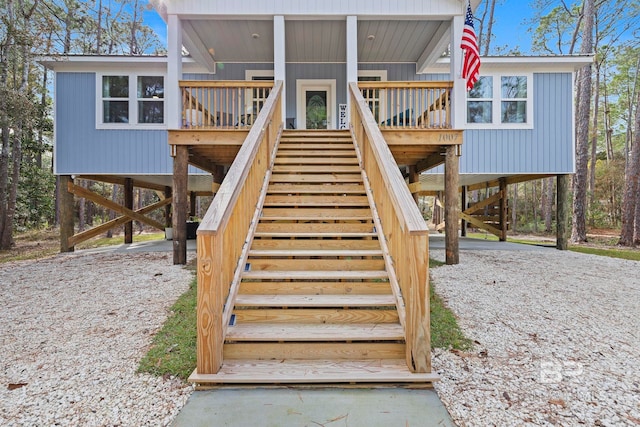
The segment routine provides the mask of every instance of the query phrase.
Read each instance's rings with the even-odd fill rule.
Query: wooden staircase
[[[283,131],[263,206],[247,258],[223,348],[223,364],[218,374],[192,375],[191,380],[200,384],[248,384],[429,383],[438,378],[432,373],[411,373],[407,367],[404,335],[379,238],[351,135],[345,131]]]

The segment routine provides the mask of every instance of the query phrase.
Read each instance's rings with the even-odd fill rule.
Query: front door
[[[334,121],[336,116],[335,111],[335,80],[298,80],[297,85],[297,116],[298,128],[303,129],[335,129]]]

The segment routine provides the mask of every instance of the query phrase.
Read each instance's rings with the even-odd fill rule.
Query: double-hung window
[[[533,127],[532,89],[533,79],[532,74],[510,74],[482,75],[467,95],[467,128],[517,128],[524,129]]]
[[[98,129],[139,128],[163,128],[165,122],[164,75],[159,75],[106,73],[97,76],[97,94],[99,99],[96,116]]]

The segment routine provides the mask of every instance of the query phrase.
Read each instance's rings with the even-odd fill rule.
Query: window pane
[[[128,101],[103,101],[103,123],[129,123],[129,106]]]
[[[128,76],[103,76],[102,85],[102,96],[105,98],[128,98]]]
[[[467,120],[468,123],[492,123],[492,101],[468,101]]]
[[[524,76],[503,76],[501,79],[501,94],[502,98],[512,99],[519,98],[527,98],[527,78]]]
[[[468,92],[468,98],[482,98],[489,99],[493,97],[493,78],[490,76],[481,76],[472,89]]]
[[[502,123],[526,123],[526,101],[503,101],[501,107]]]
[[[138,123],[163,123],[164,121],[163,109],[164,109],[164,101],[138,101]]]
[[[161,76],[139,76],[137,82],[137,94],[138,98],[149,98],[160,99],[164,97],[164,78]]]

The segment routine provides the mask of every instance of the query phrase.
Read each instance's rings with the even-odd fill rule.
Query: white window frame
[[[167,129],[167,107],[166,96],[162,99],[163,103],[163,111],[164,123],[138,123],[138,103],[139,99],[137,95],[137,81],[138,77],[154,76],[160,76],[164,78],[165,92],[166,95],[166,90],[167,78],[166,73],[149,71],[131,72],[125,72],[114,71],[110,72],[104,72],[96,73],[96,129],[104,130],[119,129],[142,130],[162,130]],[[102,97],[102,81],[104,76],[124,76],[128,77],[129,91],[128,101],[129,105],[129,123],[104,123],[103,120],[104,107],[103,100],[107,99]]]
[[[380,123],[384,123],[388,119],[387,114],[386,90],[380,90],[380,96],[378,100],[379,104],[379,115],[378,119]],[[380,77],[380,81],[383,82],[388,80],[388,70],[358,70],[358,77]]]
[[[275,82],[274,74],[274,70],[245,70],[245,81],[254,81],[254,77],[266,77],[270,78]],[[245,96],[245,112],[248,113],[253,111],[253,103],[254,105],[253,93],[254,93],[252,89],[247,89]]]
[[[465,110],[465,128],[470,129],[533,129],[533,123],[534,119],[533,110],[533,73],[513,71],[514,72],[484,73],[479,76],[484,77],[491,77],[493,80],[492,88],[493,92],[491,99],[466,97],[464,108]],[[526,101],[526,123],[501,123],[502,116],[501,112],[502,101]],[[468,123],[468,110],[467,103],[470,101],[492,101],[492,123]],[[517,77],[526,77],[527,81],[527,94],[526,98],[502,98],[501,90],[502,88],[502,77]]]

